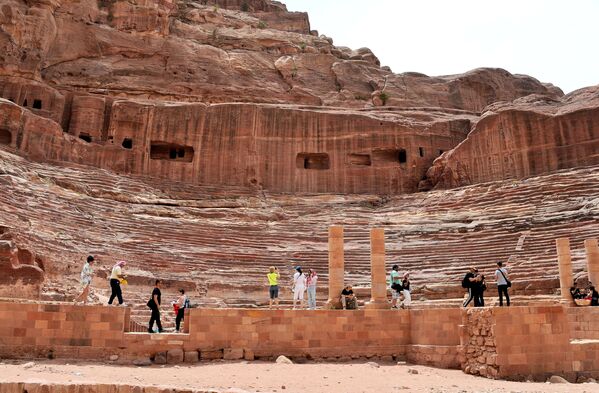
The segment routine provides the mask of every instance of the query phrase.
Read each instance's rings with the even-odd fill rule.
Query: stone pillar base
[[[377,300],[373,301],[372,300],[368,302],[366,302],[364,308],[367,309],[389,309],[391,308],[391,304],[387,301],[381,301]]]
[[[323,309],[331,310],[334,309],[342,309],[342,305],[340,301],[332,301],[328,300],[323,306]]]

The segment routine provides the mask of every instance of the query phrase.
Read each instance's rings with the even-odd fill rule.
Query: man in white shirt
[[[506,303],[509,308],[510,304],[510,300],[508,292],[509,285],[508,284],[509,281],[508,276],[507,268],[503,267],[502,262],[497,262],[497,269],[495,272],[495,276],[497,284],[499,299],[500,306],[503,306],[503,294],[506,298]]]

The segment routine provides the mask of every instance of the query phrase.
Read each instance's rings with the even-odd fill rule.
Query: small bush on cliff
[[[267,26],[266,22],[262,21],[259,21],[258,25],[256,26],[260,29],[265,29]]]
[[[241,11],[246,12],[250,11],[249,10],[249,6],[247,2],[243,2],[240,7]]]
[[[389,98],[388,94],[384,93],[386,92],[381,92],[379,95],[379,97],[385,106]]]

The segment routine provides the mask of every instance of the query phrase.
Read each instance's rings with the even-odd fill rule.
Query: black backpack
[[[462,287],[465,288],[470,288],[471,286],[471,282],[469,280],[468,274],[466,274],[463,279],[462,282]]]

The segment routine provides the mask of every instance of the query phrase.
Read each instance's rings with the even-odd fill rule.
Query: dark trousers
[[[158,308],[156,307],[152,307],[151,310],[151,318],[149,322],[149,326],[148,331],[153,331],[153,326],[155,321],[159,332],[162,332],[163,330],[160,319],[160,312]]]
[[[474,298],[474,296],[472,288],[468,288],[468,296],[466,300],[464,301],[463,306],[463,307],[467,307],[469,304]]]
[[[117,279],[111,279],[110,282],[111,289],[112,291],[108,304],[112,304],[115,297],[119,299],[118,300],[119,304],[123,304],[122,292],[121,290],[120,281]]]
[[[484,307],[484,302],[483,291],[479,289],[478,289],[476,290],[475,290],[473,295],[474,297],[474,307]]]
[[[180,329],[180,324],[184,317],[185,308],[180,308],[177,313],[176,320],[176,330],[179,331]]]
[[[508,286],[506,285],[498,285],[497,288],[498,288],[499,302],[500,306],[503,306],[503,295],[505,295],[507,307],[508,306],[509,308],[510,304],[510,299],[508,293]]]

